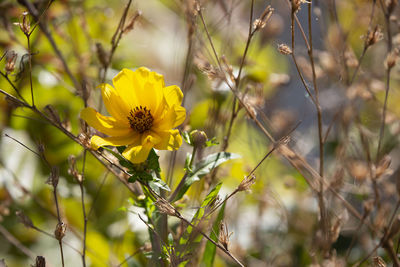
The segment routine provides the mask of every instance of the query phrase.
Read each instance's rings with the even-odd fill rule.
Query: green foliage
[[[218,195],[222,185],[222,183],[219,183],[211,190],[202,202],[199,209],[197,210],[195,214],[191,220],[191,225],[202,227],[199,225],[207,225],[211,214],[208,213],[214,206],[216,203]],[[179,256],[183,258],[187,254],[191,254],[196,248],[199,244],[203,237],[198,231],[194,230],[192,226],[189,225],[180,239],[178,243],[178,248],[182,248],[184,249]],[[212,253],[211,249],[206,253]],[[186,248],[190,244],[190,249]]]
[[[221,152],[219,153],[211,154],[204,159],[194,165],[193,171],[189,171],[185,180],[184,184],[177,194],[173,201],[176,201],[182,198],[182,197],[187,191],[193,183],[200,180],[203,177],[221,164],[229,160],[241,157],[237,154],[225,152]]]
[[[208,240],[205,247],[202,260],[202,266],[206,267],[210,267],[214,266],[214,261],[216,253],[217,248],[216,247],[212,242]],[[220,226],[225,214],[225,210],[226,202],[224,202],[219,211],[217,217],[214,222],[211,229],[210,238],[215,241],[218,242],[218,238],[220,231]]]

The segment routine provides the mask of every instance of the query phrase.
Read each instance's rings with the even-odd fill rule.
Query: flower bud
[[[196,147],[200,147],[204,146],[206,141],[207,141],[207,136],[205,132],[203,131],[195,130],[190,133],[190,137],[192,140],[194,146]]]

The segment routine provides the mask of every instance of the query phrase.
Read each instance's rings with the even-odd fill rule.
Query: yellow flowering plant
[[[121,166],[126,168],[129,175],[127,182],[132,183],[137,181],[142,185],[143,195],[134,199],[133,205],[144,208],[146,215],[149,219],[148,223],[153,224],[157,232],[165,232],[164,227],[168,224],[160,224],[164,219],[162,213],[180,217],[179,213],[171,204],[181,199],[192,185],[221,164],[231,159],[239,158],[239,155],[226,152],[218,152],[207,156],[195,163],[196,150],[218,144],[214,138],[209,140],[205,132],[196,130],[182,133],[183,139],[176,127],[182,124],[186,116],[186,110],[181,106],[183,95],[179,87],[175,85],[165,86],[163,76],[144,67],[140,67],[135,71],[124,69],[112,79],[113,86],[105,83],[100,85],[103,101],[110,116],[103,115],[89,106],[81,111],[81,118],[86,121],[89,125],[108,137],[93,135],[90,140],[91,147],[96,150],[103,146],[118,159]],[[188,153],[185,164],[185,174],[172,192],[167,183],[161,179],[161,170],[157,155],[154,150],[177,150],[182,144],[182,139],[192,148],[192,154]],[[222,184],[219,184],[209,193],[200,206],[204,207],[209,206],[217,196]],[[168,257],[160,250],[155,250],[152,259],[152,264],[157,263],[161,257],[165,261]],[[196,213],[193,220],[193,226],[207,216],[202,209]],[[157,244],[154,233],[150,231],[152,246],[161,248],[164,244]],[[193,253],[194,248],[183,251],[179,251],[180,257],[184,258]],[[186,230],[181,238],[183,243],[191,235],[190,230]],[[112,146],[117,148],[118,153],[114,150],[105,147]],[[168,201],[160,196],[166,196]]]
[[[81,113],[81,118],[91,126],[110,137],[101,137],[95,134],[91,139],[91,147],[96,150],[101,147],[108,146],[127,146],[121,154],[132,163],[140,163],[146,160],[152,147],[159,150],[176,150],[182,145],[182,139],[178,130],[174,128],[180,125],[185,119],[186,113],[185,109],[181,106],[183,95],[179,87],[175,85],[169,86],[165,86],[164,80],[163,76],[144,67],[140,67],[135,71],[124,69],[113,78],[113,86],[105,83],[100,85],[103,100],[108,113],[112,116],[105,116],[90,107],[83,109]]]

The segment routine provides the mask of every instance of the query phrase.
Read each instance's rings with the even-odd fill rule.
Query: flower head
[[[134,163],[140,163],[145,161],[151,149],[154,148],[160,150],[177,150],[183,142],[178,130],[174,129],[184,121],[186,115],[186,111],[181,105],[183,95],[179,87],[175,85],[165,87],[163,76],[146,68],[142,67],[134,71],[128,69],[124,69],[112,79],[114,87],[108,84],[101,84],[100,86],[104,103],[107,110],[111,116],[104,116],[92,108],[85,108],[81,113],[81,118],[86,121],[89,125],[101,132],[109,136],[105,138],[94,135],[91,139],[91,146],[94,150],[104,146],[128,146],[123,152],[123,156]]]

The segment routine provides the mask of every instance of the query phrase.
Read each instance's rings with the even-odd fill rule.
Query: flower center
[[[130,111],[128,118],[130,125],[131,128],[136,131],[140,133],[142,133],[150,129],[153,123],[154,119],[149,110],[145,107],[139,106]]]

